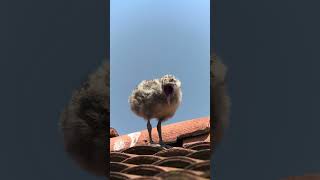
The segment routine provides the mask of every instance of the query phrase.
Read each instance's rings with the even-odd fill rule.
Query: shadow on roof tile
[[[133,167],[128,164],[126,164],[119,162],[110,162],[110,171],[115,172],[119,172],[127,168],[131,167]]]
[[[191,143],[196,142],[210,142],[210,133],[206,133],[206,134],[195,136],[187,137],[183,139],[183,144]]]
[[[141,155],[133,157],[127,159],[123,161],[123,163],[134,164],[138,165],[145,164],[151,164],[156,162],[162,159],[163,158],[155,156],[147,155]]]
[[[165,172],[165,169],[163,168],[152,165],[139,165],[135,166],[125,169],[120,172],[125,173],[136,175],[150,176],[154,176],[160,173]]]
[[[192,143],[184,144],[184,146],[182,147],[194,150],[198,150],[209,149],[210,151],[210,142],[196,142]]]
[[[178,171],[173,171],[165,172],[158,174],[157,177],[161,177],[162,179],[171,180],[203,180],[206,178],[199,177],[198,174],[188,171],[184,170],[183,170],[176,170]]]
[[[182,156],[176,156],[174,157],[169,157],[165,159],[155,162],[154,165],[170,167],[179,168],[184,168],[193,164],[197,163],[197,161],[193,159]]]
[[[110,175],[110,179],[113,180],[125,180],[139,178],[140,176],[133,175],[121,173],[119,172],[111,172]]]
[[[187,155],[185,156],[188,157],[202,160],[210,160],[211,152],[211,150],[209,149],[202,149],[204,150],[194,151],[194,152]]]
[[[110,155],[110,162],[122,162],[122,161],[131,157],[129,154],[122,153],[116,152],[111,152]]]
[[[210,171],[210,161],[203,161],[201,162],[200,162],[193,164],[190,165],[185,168],[186,169],[198,171]]]
[[[194,150],[181,148],[179,147],[175,147],[173,148],[167,149],[159,152],[153,155],[158,156],[164,157],[179,156],[184,156],[189,154],[195,152]]]
[[[143,176],[143,177],[134,178],[133,180],[164,180],[162,178],[158,177],[147,176]]]
[[[121,152],[126,153],[140,155],[152,155],[162,150],[164,150],[164,148],[159,146],[148,146],[145,145],[141,146],[135,146],[124,150]]]

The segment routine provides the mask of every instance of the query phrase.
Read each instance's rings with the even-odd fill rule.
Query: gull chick
[[[150,120],[154,118],[158,120],[157,128],[159,139],[159,145],[165,145],[162,140],[161,123],[169,119],[174,115],[182,100],[181,82],[176,78],[172,75],[165,75],[159,79],[149,80],[144,80],[138,84],[138,85],[132,92],[129,98],[129,102],[131,109],[136,115],[141,117],[147,121],[147,129],[148,131],[150,144],[154,144],[151,133],[152,131],[152,126]]]

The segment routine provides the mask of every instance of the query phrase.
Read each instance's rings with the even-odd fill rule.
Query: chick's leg
[[[162,138],[162,134],[161,125],[162,119],[159,119],[158,121],[157,128],[159,139],[159,143],[160,145],[164,145]]]
[[[171,146],[165,144],[162,139],[162,133],[161,126],[162,128],[161,123],[163,119],[159,119],[158,121],[157,128],[159,139],[159,144],[163,147],[167,148],[171,148]]]
[[[148,134],[149,132],[149,138],[150,144],[153,144],[152,135],[151,134],[152,130],[152,126],[150,122],[150,119],[148,119],[147,124]]]

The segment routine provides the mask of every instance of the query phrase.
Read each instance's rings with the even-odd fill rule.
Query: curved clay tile
[[[198,174],[188,171],[184,170],[176,170],[178,171],[174,171],[164,172],[159,174],[155,177],[159,177],[163,179],[174,180],[178,180],[176,179],[183,180],[203,180],[205,179],[201,177],[200,178]]]
[[[180,156],[185,156],[191,153],[196,152],[194,150],[181,148],[179,147],[175,147],[173,148],[168,149],[164,150],[163,150],[153,155],[158,156],[165,157]]]
[[[202,177],[210,179],[211,175],[209,174],[211,174],[210,170],[208,171],[202,172],[204,173],[200,176]]]
[[[139,178],[139,176],[126,174],[117,172],[110,172],[110,179],[115,180],[125,180]]]
[[[188,166],[184,169],[186,169],[198,171],[210,171],[210,162],[209,160],[207,161],[199,162]]]
[[[203,118],[198,118],[184,121],[176,123],[166,125],[162,127],[162,134],[163,142],[168,145],[177,143],[182,140],[182,141],[187,138],[199,136],[207,136],[210,131],[210,117],[201,117]],[[141,131],[115,137],[110,139],[110,151],[120,151],[124,149],[136,146],[144,145],[148,145],[149,139],[148,130],[146,129]],[[156,127],[152,131],[152,135],[154,142],[158,143],[159,141],[158,135]]]
[[[122,153],[126,153],[140,155],[152,155],[160,151],[164,150],[164,148],[159,146],[147,146],[141,145],[143,146],[136,146],[123,150]]]
[[[124,161],[123,162],[123,163],[134,164],[138,165],[145,164],[151,164],[160,160],[161,160],[161,157],[154,156],[148,155],[140,155],[133,157],[129,158]]]
[[[180,168],[184,168],[191,165],[196,163],[199,162],[194,159],[189,158],[182,156],[177,156],[175,157],[169,157],[165,159],[156,162],[152,165],[164,166],[169,167]]]
[[[196,150],[210,149],[210,142],[197,142],[193,143],[185,144],[184,147],[185,148]]]
[[[205,149],[197,151],[196,151],[192,153],[187,155],[186,157],[187,157],[203,160],[210,160],[211,150],[209,149]]]
[[[164,180],[162,178],[158,177],[144,176],[145,177],[140,177],[132,179],[133,180]]]
[[[133,167],[128,164],[126,164],[118,162],[110,162],[110,171],[117,172],[119,172],[127,168],[131,167]]]
[[[111,152],[110,155],[110,162],[121,162],[125,160],[126,159],[130,158],[131,156],[128,154],[116,152]]]
[[[150,176],[154,176],[162,172],[165,172],[165,169],[152,165],[139,165],[131,167],[125,169],[120,172],[125,173],[136,175]]]

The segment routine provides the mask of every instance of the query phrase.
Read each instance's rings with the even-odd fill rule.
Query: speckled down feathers
[[[166,75],[159,79],[149,80],[144,80],[140,83],[138,85],[132,92],[129,98],[129,103],[132,111],[137,115],[147,120],[148,119],[156,118],[159,119],[166,120],[174,115],[181,102],[182,98],[181,86],[181,82],[172,75]],[[169,83],[174,84],[174,92],[170,101],[169,105],[167,101],[167,97],[162,89],[162,85]]]

